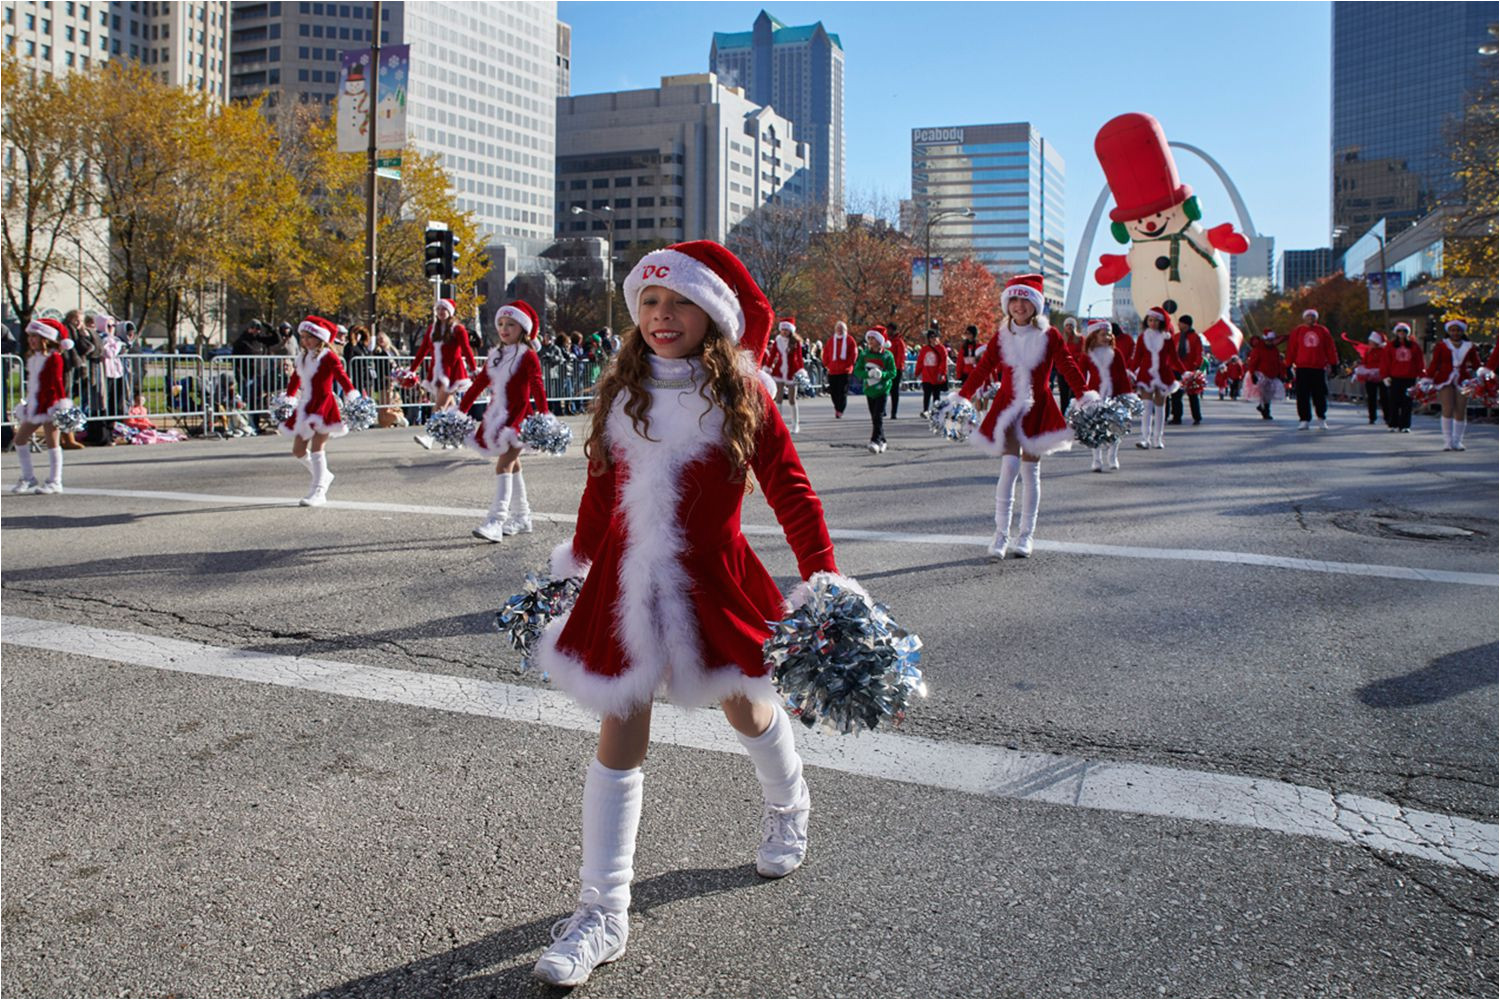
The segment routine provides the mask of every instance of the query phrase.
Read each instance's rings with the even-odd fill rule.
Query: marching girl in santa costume
[[[63,452],[60,443],[60,431],[51,421],[58,412],[73,405],[65,390],[63,351],[72,349],[74,343],[63,323],[50,319],[33,319],[27,324],[26,399],[13,410],[16,427],[14,442],[21,478],[10,492],[14,494],[62,494]],[[35,476],[29,446],[34,435],[40,429],[49,458],[49,474],[46,481],[39,484]]]
[[[476,537],[498,543],[505,536],[532,531],[531,511],[520,463],[521,448],[520,425],[530,413],[547,413],[548,405],[540,361],[531,344],[541,329],[536,311],[526,302],[518,300],[499,308],[494,319],[499,343],[488,352],[486,360],[457,406],[466,415],[485,389],[490,389],[490,402],[467,443],[479,453],[496,459],[496,490],[486,521],[472,531]]]
[[[845,322],[837,321],[834,332],[824,345],[823,359],[828,376],[830,395],[834,403],[836,419],[841,419],[847,405],[849,380],[858,351],[858,344],[853,336],[849,334]]]
[[[1142,423],[1142,439],[1135,447],[1164,449],[1164,431],[1167,418],[1166,400],[1180,388],[1183,369],[1166,311],[1158,306],[1149,310],[1144,320],[1144,327],[1137,342],[1133,366],[1145,407]]]
[[[1391,411],[1391,432],[1410,433],[1413,404],[1408,392],[1426,372],[1421,346],[1413,336],[1410,324],[1399,322],[1392,327],[1392,338],[1383,355],[1380,370],[1382,381],[1387,387]]]
[[[1111,321],[1103,319],[1095,319],[1087,321],[1084,348],[1077,360],[1086,390],[1094,390],[1103,399],[1130,392],[1133,386],[1124,356],[1116,346]],[[1094,447],[1091,471],[1102,472],[1107,468],[1116,471],[1120,468],[1118,456],[1120,442],[1116,440],[1109,444]]]
[[[1086,390],[1081,372],[1058,331],[1044,321],[1045,301],[1041,274],[1028,274],[1010,280],[1001,294],[1005,316],[958,395],[970,401],[993,375],[999,379],[999,386],[991,406],[970,440],[985,453],[1002,457],[996,492],[996,534],[989,551],[992,560],[1007,557],[1016,481],[1022,479],[1022,508],[1018,536],[1011,554],[1020,559],[1031,555],[1040,497],[1040,459],[1053,452],[1071,449],[1073,433],[1065,421],[1049,386],[1054,366],[1083,403],[1100,398]]]
[[[303,506],[325,505],[328,488],[335,476],[328,468],[325,446],[328,439],[348,434],[339,405],[332,392],[335,383],[341,388],[346,402],[361,395],[348,376],[337,352],[329,348],[337,333],[337,325],[326,318],[309,315],[298,325],[297,334],[301,348],[294,359],[294,370],[285,393],[295,401],[293,412],[277,429],[279,433],[293,438],[292,455],[308,467],[311,478],[310,493],[299,502]]]
[[[588,769],[583,791],[581,893],[576,913],[553,928],[554,942],[533,969],[542,981],[567,987],[583,983],[595,967],[623,955],[628,935],[627,911],[653,697],[662,692],[675,704],[719,704],[754,764],[765,802],[756,870],[765,877],[784,877],[799,866],[805,856],[810,799],[789,721],[761,652],[768,621],[783,617],[787,604],[745,540],[738,525],[750,473],[780,521],[803,578],[838,571],[823,514],[774,402],[757,378],[758,358],[771,332],[773,312],[743,264],[720,244],[695,240],[644,255],[624,282],[624,296],[635,326],[626,332],[620,353],[597,387],[586,451],[590,466],[573,539],[553,552],[551,576],[584,578],[575,606],[546,629],[533,662],[583,705],[603,715],[596,758]]]
[[[801,337],[797,335],[796,320],[791,317],[785,317],[777,324],[777,334],[769,346],[764,368],[771,373],[776,385],[778,407],[783,398],[789,400],[793,418],[791,430],[794,434],[800,432],[799,402],[795,380],[796,373],[805,368]]]
[[[1445,451],[1465,451],[1462,440],[1467,427],[1467,398],[1459,393],[1457,384],[1473,376],[1478,367],[1478,358],[1473,342],[1467,338],[1467,325],[1463,320],[1453,319],[1444,324],[1446,338],[1435,345],[1428,367],[1428,373],[1438,391]]]
[[[1284,379],[1286,364],[1278,346],[1282,338],[1268,329],[1262,336],[1254,338],[1250,343],[1250,350],[1246,363],[1246,369],[1252,383],[1253,397],[1259,400],[1257,408],[1264,420],[1272,420],[1271,403],[1285,396]]]
[[[419,385],[430,395],[434,413],[448,408],[454,396],[463,394],[471,384],[470,372],[477,366],[466,327],[456,321],[456,305],[452,299],[440,299],[435,308],[436,319],[429,327],[411,365],[411,370],[417,374]],[[414,436],[417,443],[430,450],[435,442],[424,433]]]

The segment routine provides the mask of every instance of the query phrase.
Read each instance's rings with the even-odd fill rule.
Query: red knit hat
[[[1159,122],[1147,113],[1128,113],[1116,117],[1105,124],[1096,135],[1094,147],[1117,206],[1109,213],[1112,221],[1121,222],[1143,218],[1182,203],[1192,196],[1191,186],[1181,182],[1167,140]]]
[[[724,246],[711,241],[688,241],[648,253],[632,269],[622,286],[631,320],[639,325],[639,297],[645,287],[662,286],[685,296],[706,312],[722,334],[748,351],[758,365],[769,339],[775,316],[763,293],[740,260]]]
[[[338,329],[337,324],[327,319],[313,315],[309,315],[297,326],[297,332],[310,334],[325,343],[330,343],[336,338]]]
[[[515,320],[527,335],[534,335],[540,332],[540,319],[532,306],[523,300],[515,300],[499,308],[495,315],[495,324],[497,329],[501,320],[507,318]]]
[[[1021,298],[1032,303],[1038,315],[1046,311],[1043,276],[1039,274],[1026,274],[1015,277],[1007,282],[1002,293],[1002,310],[1010,299]]]

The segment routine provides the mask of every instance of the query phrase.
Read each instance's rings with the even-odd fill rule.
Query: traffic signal
[[[428,224],[424,234],[424,276],[430,280],[451,280],[454,270],[454,235],[447,225],[439,222],[433,222]]]
[[[461,273],[461,264],[460,253],[462,249],[461,241],[449,231],[448,238],[447,272],[445,277],[448,281],[457,282]]]

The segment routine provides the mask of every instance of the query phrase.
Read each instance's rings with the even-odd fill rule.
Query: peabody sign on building
[[[964,140],[964,128],[926,128],[913,130],[913,146],[932,144],[962,144]]]

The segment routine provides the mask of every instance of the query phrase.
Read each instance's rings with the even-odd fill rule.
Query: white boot
[[[526,487],[522,472],[518,471],[512,475],[513,483],[513,490],[511,510],[508,517],[504,518],[502,526],[505,535],[533,532],[533,527]]]
[[[572,916],[557,922],[552,929],[553,943],[535,964],[533,972],[537,979],[558,986],[575,986],[584,983],[597,966],[614,961],[624,955],[628,938],[628,912],[636,836],[641,812],[643,780],[641,768],[618,770],[605,767],[596,759],[590,763],[583,794],[581,889],[578,907]]]
[[[1153,447],[1157,449],[1164,449],[1164,437],[1167,415],[1166,406],[1157,407]]]
[[[1135,445],[1141,449],[1149,449],[1152,445],[1152,438],[1154,430],[1155,413],[1157,408],[1153,401],[1147,399],[1144,403],[1144,411],[1142,417],[1142,439]]]
[[[327,467],[326,453],[322,451],[308,452],[308,463],[310,470],[311,488],[307,497],[300,501],[300,505],[314,507],[326,504],[326,492],[334,477]]]
[[[1109,446],[1109,451],[1108,466],[1110,470],[1118,470],[1120,467],[1119,457],[1120,440],[1115,440]]]
[[[1441,430],[1444,442],[1444,451],[1453,451],[1453,430],[1452,425],[1454,422],[1451,418],[1445,417],[1440,417],[1440,422]]]
[[[793,420],[791,430],[794,435],[800,432],[800,416],[799,403],[794,384],[790,389],[790,401]]]
[[[1466,449],[1462,442],[1467,426],[1467,420],[1454,418],[1453,423],[1452,444],[1453,450],[1460,451],[1465,451]]]
[[[766,878],[781,878],[801,866],[807,851],[810,796],[802,774],[802,761],[795,748],[794,731],[784,710],[776,705],[771,724],[765,732],[755,738],[736,734],[752,760],[763,792],[762,842],[757,852],[756,872]]]
[[[1096,472],[1102,472],[1104,468],[1104,464],[1103,455],[1105,448],[1104,446],[1099,446],[1092,449],[1092,456],[1091,471]]]
[[[33,494],[39,490],[39,484],[36,479],[31,456],[28,445],[19,444],[16,449],[16,455],[21,473],[20,481],[9,491],[14,494]]]
[[[996,534],[988,551],[991,560],[1000,560],[1005,558],[1008,541],[1010,523],[1014,507],[1014,491],[1016,480],[1020,473],[1021,462],[1019,456],[1007,455],[1002,457],[1001,470],[996,489]]]
[[[1021,520],[1019,528],[1020,533],[1013,554],[1018,558],[1027,558],[1031,554],[1033,539],[1039,507],[1040,493],[1040,461],[1021,463],[1022,505]]]
[[[59,494],[64,492],[62,483],[63,455],[62,447],[48,448],[49,468],[49,478],[37,488],[36,492],[40,494]]]
[[[492,542],[500,542],[505,535],[504,527],[508,515],[514,487],[514,480],[518,477],[508,473],[496,474],[496,488],[494,498],[488,512],[486,521],[472,532],[473,536]]]

